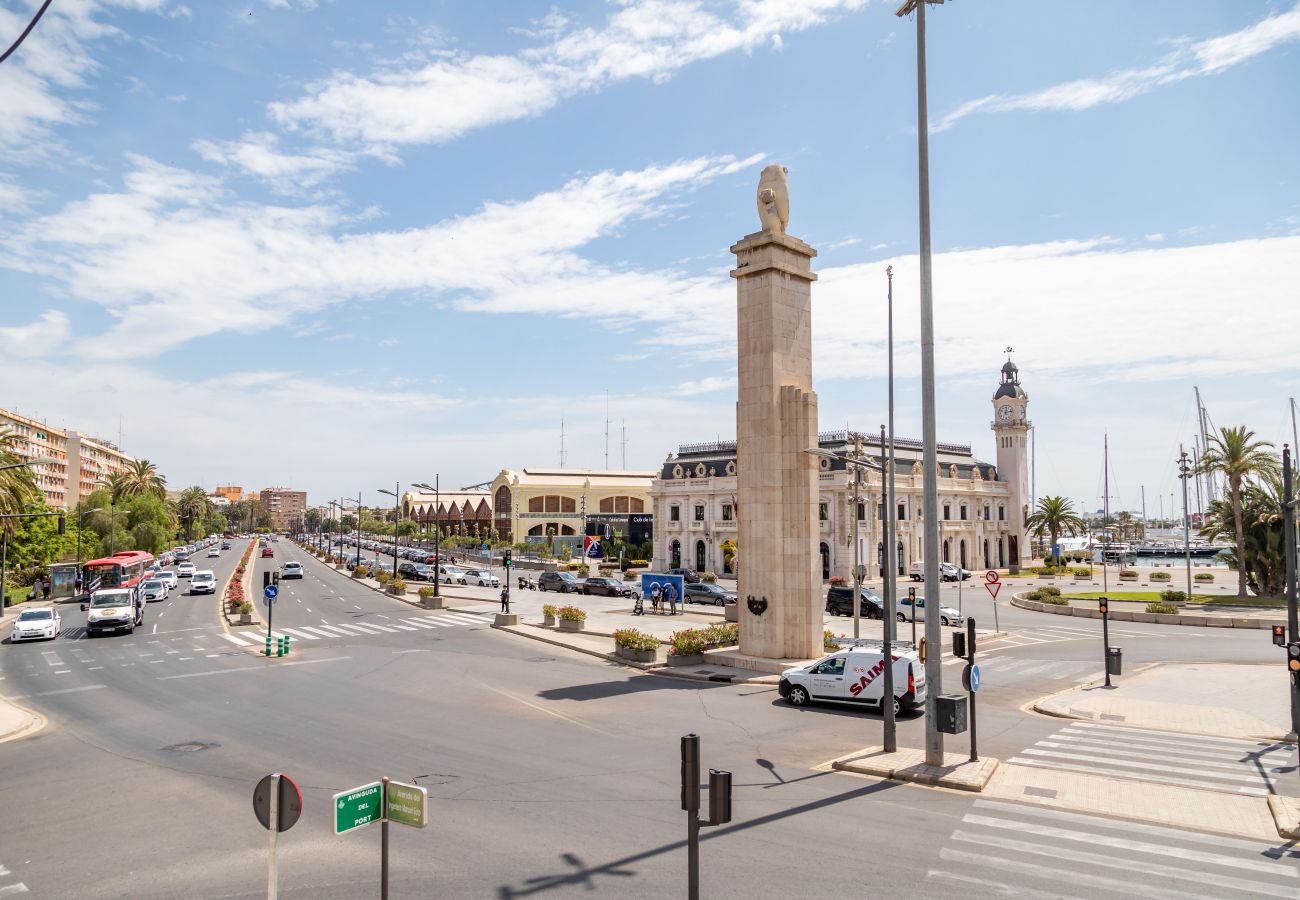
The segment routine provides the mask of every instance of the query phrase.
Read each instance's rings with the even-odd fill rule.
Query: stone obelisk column
[[[802,451],[817,446],[817,400],[812,388],[811,347],[811,283],[817,279],[810,266],[816,250],[784,232],[789,210],[784,167],[767,166],[759,183],[759,211],[764,230],[747,236],[730,248],[736,259],[738,342],[737,466],[740,653],[757,657],[802,659],[823,653],[817,521],[818,458]]]

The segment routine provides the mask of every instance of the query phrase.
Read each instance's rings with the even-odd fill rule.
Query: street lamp
[[[860,636],[860,600],[862,568],[860,557],[859,524],[857,509],[860,503],[861,471],[865,468],[880,469],[875,463],[862,458],[862,442],[860,434],[853,434],[854,448],[849,454],[843,455],[818,447],[805,449],[804,452],[819,457],[843,461],[854,469],[854,506],[852,514],[853,526],[854,563],[853,568],[853,636],[856,641]]]
[[[345,508],[344,504],[355,503],[357,512],[356,560],[355,565],[360,567],[361,539],[361,517],[362,505],[361,494],[359,491],[358,498],[354,501],[350,498],[342,498],[339,503],[340,509]],[[340,560],[343,560],[343,545],[341,542],[340,547]],[[342,528],[340,527],[340,534],[342,538]],[[340,517],[340,526],[341,526],[341,515]]]
[[[16,463],[0,466],[0,471],[26,467],[33,467],[43,465],[52,464],[60,461],[52,457],[38,457],[29,460],[21,461]]]
[[[393,564],[393,577],[395,580],[398,576],[398,526],[400,523],[400,503],[401,499],[400,490],[400,483],[395,483],[395,487],[394,491],[388,491],[385,489],[376,489],[380,493],[395,497],[394,518]]]
[[[1193,582],[1190,552],[1190,538],[1189,531],[1190,521],[1188,507],[1188,480],[1192,473],[1188,455],[1180,443],[1180,455],[1177,462],[1182,483],[1183,503],[1184,544],[1187,581],[1187,601],[1191,601],[1193,597]]]
[[[916,12],[917,37],[918,183],[922,386],[923,452],[924,574],[926,596],[939,598],[939,545],[936,418],[935,407],[934,334],[928,154],[928,124],[925,35],[925,7],[944,0],[906,0],[895,13],[900,17]],[[931,650],[927,655],[925,665],[927,680],[925,762],[930,765],[943,765],[943,734],[938,729],[937,700],[941,692],[942,673],[941,634],[939,617],[926,615],[925,620],[925,638]]]
[[[435,572],[434,589],[433,597],[440,597],[441,542],[440,527],[440,493],[439,489],[440,479],[440,474],[436,474],[434,486],[423,483],[414,483],[412,487],[425,491],[433,491],[435,495],[434,511],[435,515],[435,563],[434,568]]]

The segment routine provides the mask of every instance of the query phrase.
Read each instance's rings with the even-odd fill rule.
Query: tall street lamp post
[[[836,460],[841,460],[854,470],[854,487],[855,507],[852,514],[854,523],[854,570],[853,627],[855,641],[860,637],[860,594],[861,590],[860,565],[858,546],[858,523],[856,506],[860,499],[861,469],[866,468],[878,468],[872,461],[862,458],[861,447],[861,435],[854,434],[854,449],[847,455],[841,455],[829,450],[818,447],[806,448],[803,452],[816,456]]]
[[[440,514],[440,474],[436,474],[434,486],[423,483],[416,483],[411,486],[421,490],[434,492],[435,496],[434,512],[435,516],[435,564],[434,597],[440,597],[440,572],[442,564],[441,555]]]
[[[385,489],[377,489],[379,493],[388,495],[395,498],[394,514],[394,540],[392,549],[393,553],[393,577],[395,580],[398,576],[398,526],[400,522],[401,515],[400,508],[401,497],[400,492],[400,483],[396,483],[394,491],[388,491]]]
[[[928,149],[928,125],[925,28],[926,6],[944,0],[906,0],[895,13],[900,17],[916,12],[917,55],[918,175],[920,307],[922,374],[924,556],[925,593],[937,603],[940,595],[939,566],[939,538],[937,484],[937,446],[935,400],[934,338]],[[938,730],[937,699],[942,692],[941,631],[938,616],[926,616],[924,632],[929,651],[925,664],[928,687],[926,705],[926,764],[943,765],[943,734]]]
[[[1184,544],[1187,584],[1187,600],[1191,602],[1193,595],[1193,581],[1190,551],[1190,519],[1188,507],[1188,480],[1192,473],[1188,455],[1180,443],[1180,455],[1178,459],[1179,477],[1182,482],[1183,504]]]

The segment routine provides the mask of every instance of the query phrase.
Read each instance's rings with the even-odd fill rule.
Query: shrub
[[[1119,572],[1119,577],[1122,579],[1135,579],[1138,577],[1138,573],[1134,570],[1124,569]]]
[[[364,565],[355,567],[352,574],[354,578],[362,578],[367,577],[370,573],[370,567]]]
[[[624,572],[623,579],[626,582],[635,582],[639,581],[640,575],[630,570]]]
[[[435,593],[433,586],[421,586],[417,591],[419,598],[426,599],[433,597]]]
[[[705,571],[700,574],[701,581],[704,583],[716,583],[717,579],[716,573],[709,571]]]
[[[702,653],[706,646],[706,639],[703,631],[695,629],[688,629],[671,634],[669,654],[676,656],[688,656]]]
[[[1034,570],[1037,575],[1048,577],[1053,577],[1058,573],[1058,569],[1052,566],[1048,566],[1044,566],[1038,567]]]
[[[651,651],[657,650],[660,644],[658,639],[652,635],[629,628],[615,630],[613,635],[616,646],[632,650]]]
[[[1061,594],[1060,588],[1053,586],[1045,586],[1037,590],[1043,596],[1048,596],[1059,597]]]
[[[1169,572],[1161,571],[1157,571],[1150,574],[1150,581],[1159,581],[1166,582],[1172,580],[1172,574]]]
[[[253,604],[245,600],[240,603],[238,607],[238,612],[245,615],[253,613]]]
[[[558,615],[558,608],[552,604],[545,604],[542,608],[543,615],[554,618]]]
[[[1146,612],[1150,614],[1175,614],[1179,612],[1179,608],[1169,603],[1155,602],[1151,602],[1146,605]]]
[[[1172,604],[1186,601],[1187,597],[1185,592],[1178,590],[1163,590],[1160,594],[1161,601],[1165,603]]]
[[[381,585],[387,585],[392,579],[392,575],[390,571],[382,569],[377,572],[375,577]]]
[[[1074,568],[1072,571],[1072,575],[1077,578],[1083,578],[1090,577],[1092,573],[1090,569],[1080,568]]]
[[[1044,595],[1040,598],[1040,602],[1049,605],[1069,606],[1069,602],[1068,599],[1057,595]]]
[[[1209,572],[1200,572],[1194,574],[1194,580],[1198,582],[1211,582],[1215,580],[1214,574]]]
[[[704,629],[704,633],[707,644],[712,645],[719,645],[737,641],[739,636],[739,623],[732,623],[722,624],[711,624]]]
[[[823,633],[824,652],[833,652],[840,649],[839,641],[837,637],[831,630],[827,629]]]
[[[566,564],[568,570],[573,571],[577,571],[585,568],[585,564],[580,561],[571,561]]]
[[[1052,586],[1048,586],[1028,592],[1025,599],[1032,601],[1052,605],[1068,605],[1068,600],[1060,596],[1060,590]]]
[[[565,606],[558,609],[557,613],[557,617],[562,620],[573,621],[585,621],[587,614],[584,610],[573,606]]]
[[[649,566],[649,561],[642,559],[634,559],[630,561],[630,566],[634,568],[645,568]]]
[[[829,580],[829,584],[833,586],[843,586],[846,582],[844,576],[832,576]]]

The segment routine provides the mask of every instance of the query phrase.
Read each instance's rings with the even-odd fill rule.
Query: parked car
[[[357,556],[353,555],[349,555],[346,559],[345,565],[347,569],[355,569],[358,565],[369,568],[372,572],[375,567],[375,560],[365,557],[360,557],[359,562]]]
[[[827,614],[842,616],[853,616],[853,587],[849,586],[831,586],[828,591],[825,608]],[[864,587],[860,589],[859,614],[863,617],[874,619],[884,619],[884,601],[873,591]]]
[[[212,570],[200,570],[193,573],[190,583],[189,590],[189,594],[210,593],[215,593],[216,585],[215,575]]]
[[[944,581],[951,581],[966,580],[970,578],[971,572],[954,564],[948,563],[941,563],[940,568],[941,579]]]
[[[941,625],[946,626],[960,626],[965,622],[964,617],[955,609],[939,602],[937,609]],[[898,599],[897,621],[908,621],[912,618],[913,610],[913,602],[908,597],[904,596]],[[917,597],[914,604],[916,621],[921,621],[925,618],[926,600],[922,597]]]
[[[168,594],[168,588],[166,582],[157,578],[151,578],[144,581],[141,588],[145,601],[149,602],[165,600]]]
[[[57,611],[50,607],[25,609],[13,624],[11,635],[11,643],[27,640],[54,639],[61,633],[61,617]]]
[[[485,569],[466,569],[465,574],[467,584],[492,587],[500,587],[500,579]]]
[[[684,584],[683,603],[700,603],[710,605],[725,606],[736,602],[736,594],[712,583],[697,582]]]
[[[435,569],[429,566],[423,564],[411,562],[403,562],[398,565],[398,572],[401,577],[407,580],[431,582],[435,580]]]
[[[685,584],[699,583],[701,580],[699,575],[693,570],[689,568],[678,567],[669,569],[667,574],[674,575],[678,575],[682,577]]]
[[[556,571],[552,572],[542,572],[538,579],[537,586],[539,591],[555,591],[561,593],[577,592],[581,589],[581,584],[573,573],[566,571]]]
[[[844,649],[808,665],[787,671],[782,675],[778,688],[780,696],[796,707],[819,701],[863,705],[878,709],[882,706],[884,661],[882,649],[863,646]],[[894,710],[896,714],[923,707],[926,699],[925,671],[915,651],[895,648],[893,659]]]
[[[440,580],[450,583],[467,584],[467,579],[465,574],[465,570],[459,567],[450,565],[443,565],[438,567],[440,572]]]
[[[580,586],[581,593],[588,595],[597,595],[615,597],[625,597],[636,599],[640,597],[639,591],[617,579],[605,576],[588,577]]]
[[[176,575],[180,578],[187,578],[192,577],[196,570],[196,568],[192,563],[186,562],[182,562],[177,567]]]
[[[281,565],[281,580],[290,578],[303,579],[303,566],[301,562],[295,561],[287,561]]]

